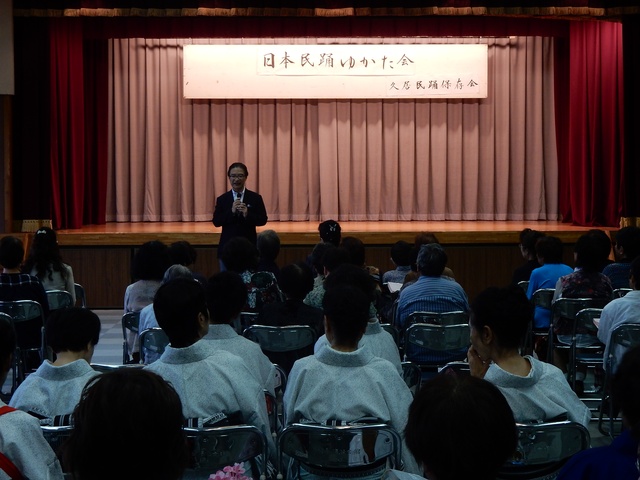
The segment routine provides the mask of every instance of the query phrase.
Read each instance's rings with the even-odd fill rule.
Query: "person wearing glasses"
[[[232,189],[217,198],[212,221],[216,227],[222,227],[217,253],[220,264],[221,270],[225,269],[220,258],[225,244],[232,238],[238,236],[245,237],[255,245],[257,241],[256,227],[266,225],[268,218],[266,210],[262,197],[258,193],[248,190],[245,185],[248,174],[248,168],[242,163],[237,162],[230,165],[228,169],[228,176]]]

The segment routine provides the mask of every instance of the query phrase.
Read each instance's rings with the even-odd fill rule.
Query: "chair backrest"
[[[625,349],[630,349],[639,345],[640,345],[640,324],[636,323],[623,323],[614,328],[611,333],[608,344],[609,350],[609,354],[606,360],[606,370],[607,374],[612,374],[616,369],[615,363],[617,359],[615,353],[617,349],[615,347],[622,347]]]
[[[568,421],[536,424],[518,424],[518,445],[514,455],[502,468],[497,476],[497,480],[523,478],[555,478],[557,473],[568,459],[577,453],[590,447],[590,435],[588,430],[580,424]]]
[[[63,308],[73,307],[73,298],[71,294],[65,290],[47,290],[46,293],[50,311]]]
[[[84,288],[81,284],[77,283],[74,283],[74,288],[76,297],[76,301],[78,302],[80,307],[86,308],[87,304],[86,297],[86,293]]]
[[[262,431],[253,425],[238,425],[234,426],[203,428],[184,428],[188,441],[191,453],[190,464],[185,473],[188,478],[192,474],[200,475],[205,478],[226,466],[249,461],[259,473],[262,480],[266,479],[266,466],[268,455],[268,449],[266,437]]]
[[[164,351],[166,346],[170,343],[167,334],[160,327],[154,327],[152,328],[146,329],[139,334],[140,350],[140,362],[144,364],[148,364],[157,359]]]
[[[573,319],[574,319],[579,311],[586,308],[603,308],[611,299],[595,298],[568,298],[560,297],[552,305],[552,316]]]
[[[469,346],[470,329],[468,324],[442,325],[437,325],[421,323],[417,323],[412,325],[406,330],[404,343],[406,352],[408,346],[411,344],[427,349],[441,352],[446,351],[455,351]]]
[[[631,288],[618,288],[613,290],[612,298],[614,299],[623,297],[624,296],[632,290]]]
[[[421,311],[417,311],[410,314],[407,319],[407,325],[418,323],[437,325],[452,325],[467,324],[469,320],[469,314],[463,311],[435,312]]]
[[[525,293],[527,292],[529,284],[529,281],[527,280],[522,280],[524,281],[520,281],[516,284],[521,288],[522,288]]]
[[[17,349],[16,353],[20,359],[18,377],[18,382],[22,381],[26,375],[26,370],[30,370],[28,355],[29,351],[38,352],[41,362],[46,358],[46,350],[44,330],[45,326],[45,320],[44,311],[41,305],[37,301],[31,300],[16,300],[14,301],[0,301],[0,311],[7,314],[11,317],[16,332],[17,340]]]
[[[62,452],[61,448],[69,437],[70,437],[73,431],[73,426],[68,425],[60,426],[41,425],[42,432],[45,439],[57,456],[61,460]]]
[[[409,361],[401,362],[402,371],[402,375],[405,382],[409,388],[414,397],[420,387],[421,380],[422,374],[421,370],[419,366]]]
[[[552,300],[556,289],[550,288],[542,288],[537,290],[533,293],[531,301],[536,306],[551,310],[552,304]]]
[[[602,308],[585,308],[580,310],[576,314],[576,320],[574,324],[574,335],[577,333],[581,333],[590,334],[596,337],[598,328],[594,322],[594,320],[599,319],[602,313]]]
[[[252,325],[244,330],[243,336],[259,344],[264,351],[277,352],[288,352],[302,349],[314,345],[317,339],[317,335],[316,331],[313,327],[306,325],[279,326]]]
[[[385,424],[366,424],[339,426],[330,426],[294,423],[283,429],[278,436],[279,466],[283,468],[284,456],[288,457],[312,474],[322,476],[331,476],[331,472],[339,472],[344,476],[351,471],[350,478],[367,475],[367,466],[373,470],[387,467],[399,469],[401,454],[401,438],[393,428]],[[295,476],[296,468],[289,470],[294,474],[287,477],[288,479],[299,478]]]
[[[123,339],[123,364],[128,363],[129,361],[129,356],[131,352],[129,352],[127,332],[132,332],[137,334],[139,330],[140,312],[139,311],[135,312],[128,312],[123,315],[121,320]]]

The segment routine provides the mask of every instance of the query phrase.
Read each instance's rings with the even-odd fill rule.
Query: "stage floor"
[[[501,244],[518,243],[520,230],[530,228],[560,237],[565,242],[573,243],[584,232],[591,229],[559,222],[537,221],[444,221],[410,222],[372,221],[370,222],[340,222],[343,236],[356,236],[368,245],[387,245],[399,240],[411,241],[416,233],[426,231],[434,233],[442,244]],[[179,240],[186,239],[194,245],[217,245],[221,229],[208,222],[157,222],[115,223],[87,226],[80,229],[63,229],[57,230],[60,246],[124,246],[139,245],[147,241],[156,239],[169,243]],[[257,230],[274,229],[279,235],[283,245],[313,245],[319,241],[318,228],[319,222],[270,222]],[[607,233],[614,229],[603,228]]]

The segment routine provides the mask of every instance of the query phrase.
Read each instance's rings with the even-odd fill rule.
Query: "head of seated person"
[[[549,264],[561,264],[563,261],[563,245],[561,239],[555,236],[545,235],[536,242],[535,249],[537,260],[540,265]]]
[[[608,234],[602,229],[595,228],[590,230],[585,234],[593,240],[593,253],[599,263],[596,268],[597,271],[601,271],[608,264],[613,262],[609,259],[612,249],[612,241]]]
[[[239,274],[235,272],[227,270],[228,271],[219,272],[210,277],[205,288],[207,305],[210,313],[210,322],[213,324],[227,324],[231,325],[240,314],[247,301],[247,288]]]
[[[135,254],[132,262],[131,271],[132,278],[136,280],[150,280],[161,281],[166,270],[170,266],[171,262],[169,255],[169,250],[167,245],[160,241],[155,240],[146,242],[139,247]]]
[[[390,254],[392,260],[395,265],[401,267],[406,267],[411,265],[412,261],[412,245],[405,241],[401,240],[398,241],[391,247]]]
[[[9,270],[16,270],[17,273],[25,254],[23,243],[20,239],[14,236],[5,236],[0,241],[0,264],[6,272]]]
[[[358,288],[365,294],[370,303],[375,302],[377,293],[375,281],[365,270],[353,264],[347,263],[343,263],[336,267],[326,279],[324,285],[326,290],[333,288],[340,285],[347,285]]]
[[[493,480],[500,467],[513,455],[517,445],[517,431],[511,408],[498,388],[485,380],[469,376],[439,375],[427,381],[417,393],[410,407],[405,436],[407,446],[415,458],[422,466],[425,477],[431,480],[457,480],[467,478],[482,480]]]
[[[438,277],[441,276],[448,261],[448,257],[443,247],[437,243],[423,244],[418,252],[417,263],[418,270],[422,276]]]
[[[230,239],[225,245],[222,252],[221,259],[227,269],[238,273],[242,273],[246,271],[254,272],[259,262],[259,254],[256,246],[244,237],[237,236]]]
[[[45,329],[46,344],[57,354],[53,365],[60,366],[81,359],[91,363],[95,347],[99,340],[101,325],[99,317],[90,309],[79,307],[71,307],[52,311],[46,322]]]
[[[627,226],[620,229],[615,236],[615,241],[614,250],[616,261],[621,262],[629,262],[631,261],[640,255],[640,227],[636,226]]]
[[[326,278],[338,267],[343,264],[351,263],[351,258],[348,250],[343,247],[337,247],[333,248],[330,248],[324,253],[322,261],[324,273]]]
[[[282,268],[280,275],[279,285],[287,299],[302,301],[313,288],[314,282],[313,273],[310,266],[304,262],[296,262]]]
[[[256,247],[259,253],[260,259],[264,261],[275,261],[279,254],[281,245],[280,238],[275,230],[270,229],[260,232],[257,237]]]
[[[321,222],[318,227],[319,234],[322,242],[332,244],[337,247],[341,241],[341,225],[336,221],[331,219]]]
[[[600,272],[608,257],[608,250],[605,255],[605,249],[600,235],[595,233],[585,233],[578,238],[574,247],[574,256],[575,266],[588,273]]]
[[[358,347],[358,343],[364,334],[368,323],[370,300],[361,289],[351,285],[341,284],[328,289],[325,293],[323,299],[323,308],[325,315],[324,325],[326,337],[331,346],[335,350],[346,352],[355,351]]]
[[[169,257],[172,263],[182,265],[188,267],[196,263],[197,255],[197,251],[187,240],[182,240],[171,243],[168,248]]]
[[[166,480],[180,479],[188,463],[189,454],[186,439],[182,428],[183,424],[182,405],[178,395],[172,386],[158,375],[148,370],[123,368],[96,376],[87,383],[73,415],[74,428],[70,437],[63,448],[63,466],[78,480],[104,480],[116,478],[150,478]],[[124,449],[128,446],[135,449],[135,454],[129,455],[124,453],[109,455],[117,445]]]
[[[171,346],[175,348],[183,348],[191,345],[208,333],[209,319],[209,313],[207,307],[204,287],[197,280],[185,278],[176,278],[160,286],[155,295],[153,303],[153,309],[159,325],[169,338]]]

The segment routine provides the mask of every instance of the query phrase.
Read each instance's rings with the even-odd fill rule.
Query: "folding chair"
[[[238,425],[234,426],[196,428],[184,427],[191,453],[190,463],[185,473],[185,478],[206,478],[227,466],[247,462],[251,465],[251,472],[258,473],[261,480],[265,480],[268,456],[268,447],[266,438],[263,432],[255,426],[249,425]]]
[[[399,330],[394,326],[390,323],[380,323],[380,326],[386,331],[391,334],[397,346],[400,347],[400,343],[401,345]]]
[[[17,341],[17,347],[14,361],[17,362],[15,368],[16,374],[13,380],[15,388],[23,381],[27,374],[35,370],[30,364],[31,356],[35,354],[39,356],[39,364],[46,358],[46,350],[44,330],[45,326],[45,320],[43,308],[37,301],[29,300],[17,300],[13,301],[0,301],[0,312],[8,314],[11,318],[16,333]]]
[[[420,388],[422,374],[421,370],[419,366],[411,362],[407,361],[403,361],[401,364],[402,370],[402,374],[403,378],[409,389],[414,397]]]
[[[410,361],[418,365],[423,373],[423,379],[438,372],[439,368],[452,361],[465,360],[470,343],[470,329],[468,323],[454,324],[444,324],[440,325],[428,323],[414,323],[407,328],[404,338],[404,361]]]
[[[18,347],[16,347],[13,356],[11,368],[12,374],[12,380],[11,395],[14,392],[21,380],[19,380],[20,376],[20,371],[19,371],[21,363],[20,360],[20,352]],[[8,323],[13,330],[14,328],[13,321],[12,317],[8,314],[0,311],[0,321]]]
[[[536,479],[554,479],[562,467],[571,456],[590,447],[590,435],[588,430],[579,423],[567,421],[536,424],[517,424],[518,436],[518,445],[514,456],[502,467],[495,480]]]
[[[152,328],[146,329],[139,334],[140,363],[147,365],[157,360],[162,354],[169,343],[169,339],[164,330],[158,327],[154,327]]]
[[[605,377],[602,392],[602,396],[598,421],[598,429],[603,435],[607,435],[613,438],[620,429],[615,428],[616,423],[621,425],[621,419],[616,417],[616,415],[610,394],[611,385],[611,381],[617,367],[617,358],[619,358],[621,349],[630,349],[640,345],[640,324],[628,323],[618,325],[611,333],[607,344],[608,348],[608,354],[604,361]],[[605,410],[608,416],[608,428],[604,428],[604,418]]]
[[[605,346],[597,338],[597,328],[593,320],[601,318],[602,308],[585,308],[576,313],[572,337],[568,369],[572,383],[572,387],[575,391],[576,374],[578,365],[583,365],[589,368],[603,367],[603,355]],[[578,333],[590,335],[594,338],[594,344],[587,346],[578,346]]]
[[[64,308],[73,307],[73,298],[71,294],[65,290],[50,290],[46,292],[49,308],[50,310],[54,310]]]
[[[47,442],[55,453],[61,463],[61,467],[65,468],[62,464],[62,448],[64,444],[71,435],[73,431],[73,426],[69,425],[57,426],[41,425],[41,429],[44,437]]]
[[[274,363],[276,377],[275,384],[276,406],[277,410],[276,411],[279,429],[281,425],[285,425],[283,402],[283,398],[286,387],[287,381],[287,374],[283,368],[279,365]]]
[[[313,347],[317,339],[317,333],[315,329],[308,325],[273,326],[261,325],[252,325],[243,330],[243,336],[259,344],[262,350],[272,363],[278,364],[288,373],[295,360],[309,355],[313,353]]]
[[[278,436],[278,466],[280,470],[279,479],[282,475],[289,480],[301,479],[301,469],[313,475],[328,477],[358,478],[375,474],[379,477],[386,468],[401,469],[401,439],[396,430],[385,424],[355,424],[340,426],[330,426],[294,423],[286,427]]]
[[[84,288],[81,284],[77,283],[74,283],[75,294],[76,296],[76,301],[81,307],[86,308],[87,303],[86,300],[86,293]]]
[[[631,288],[618,288],[613,290],[612,298],[614,299],[623,297],[624,296],[632,290]]]
[[[121,322],[122,326],[123,340],[123,364],[131,363],[130,357],[132,353],[129,350],[128,343],[128,339],[131,334],[137,335],[139,330],[139,325],[140,311],[136,312],[128,312],[123,314]]]
[[[522,280],[524,281],[520,281],[516,284],[521,288],[522,288],[525,293],[527,292],[529,284],[529,281],[527,280]]]
[[[524,350],[526,354],[531,354],[535,351],[540,357],[545,351],[540,349],[540,344],[548,339],[549,332],[547,328],[541,330],[533,327],[533,322],[528,330],[527,337],[524,346]],[[551,312],[552,306],[552,302],[555,292],[555,288],[542,288],[535,291],[532,296],[531,301],[534,306],[546,309]]]

